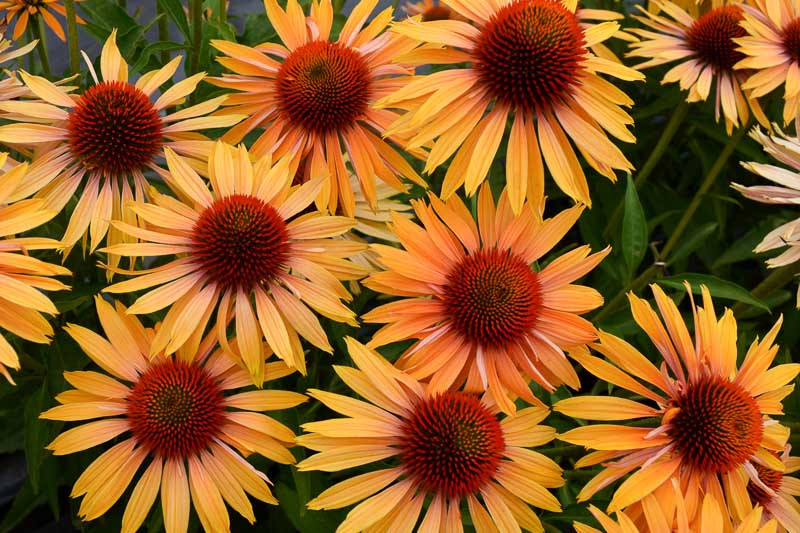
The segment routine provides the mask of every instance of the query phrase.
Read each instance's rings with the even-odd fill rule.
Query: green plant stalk
[[[217,16],[220,23],[223,24],[226,22],[227,14],[227,0],[218,0]]]
[[[189,4],[190,10],[191,38],[191,48],[192,54],[189,74],[196,74],[199,70],[201,48],[203,19],[202,14],[202,0],[190,0]]]
[[[675,108],[660,137],[646,161],[634,178],[634,183],[638,191],[655,169],[665,153],[675,135],[678,131],[688,113],[690,105],[684,98],[679,105]],[[609,220],[603,233],[604,238],[608,240],[617,226],[622,216],[624,203],[620,202]]]
[[[35,19],[31,21],[32,30],[35,37],[39,41],[37,47],[43,72],[44,72],[47,77],[52,77],[47,48],[47,44],[45,38],[43,20],[41,16],[36,16]]]
[[[624,302],[626,295],[629,291],[637,291],[649,283],[667,262],[669,254],[680,241],[682,235],[702,201],[705,195],[714,183],[733,153],[736,147],[748,131],[750,122],[742,125],[728,141],[702,182],[668,241],[659,253],[658,262],[651,266],[619,292],[593,319],[599,321],[618,309]]]
[[[800,272],[800,262],[796,262],[776,269],[751,291],[751,295],[758,299],[762,299],[768,296],[777,290],[792,282]],[[733,306],[733,311],[736,315],[751,306],[740,302]]]
[[[78,42],[77,20],[75,8],[74,0],[64,0],[64,5],[66,13],[67,27],[67,33],[69,56],[70,71],[74,74],[79,72],[80,68],[80,60]]]
[[[166,13],[158,0],[156,0],[156,12],[159,17],[157,26],[158,30],[158,40],[161,42],[165,42],[169,40],[169,22]],[[168,63],[170,59],[169,52],[163,49],[160,53],[161,64],[165,64]]]
[[[728,141],[709,171],[678,224],[660,253],[662,260],[666,260],[669,254],[680,241],[682,235],[701,203],[705,195],[714,183],[721,172],[724,168],[739,143],[744,137],[749,129],[750,121],[742,125]]]

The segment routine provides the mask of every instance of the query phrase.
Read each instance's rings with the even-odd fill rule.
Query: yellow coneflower
[[[662,83],[679,83],[681,89],[688,91],[687,102],[706,101],[711,93],[715,96],[715,118],[724,117],[728,134],[736,127],[748,121],[750,106],[758,118],[766,123],[766,119],[757,101],[742,91],[742,84],[747,78],[746,72],[734,71],[734,65],[745,57],[737,48],[736,39],[747,34],[741,23],[745,15],[740,0],[728,0],[698,16],[694,16],[669,0],[652,0],[662,11],[657,15],[640,8],[644,16],[634,17],[649,28],[629,30],[641,37],[641,41],[631,43],[632,51],[627,55],[649,59],[635,67],[641,69],[679,61],[665,75]]]
[[[752,172],[771,181],[777,185],[744,186],[736,183],[731,185],[749,199],[768,204],[784,204],[796,207],[800,202],[800,140],[796,137],[788,136],[775,126],[773,134],[768,135],[756,128],[749,134],[762,145],[764,151],[780,162],[790,167],[791,170],[778,166],[753,162],[743,162],[742,166]],[[788,247],[786,251],[768,260],[767,264],[771,269],[784,266],[800,260],[800,217],[778,227],[766,235],[753,251],[757,253]],[[798,289],[796,306],[800,308],[800,287]]]
[[[800,117],[800,5],[794,0],[753,0],[753,5],[743,4],[744,18],[741,24],[747,35],[735,40],[740,46],[737,50],[746,57],[737,63],[734,68],[751,70],[751,74],[743,85],[743,89],[751,91],[751,96],[757,98],[767,94],[780,87],[784,86],[784,97],[783,119],[786,126]]]
[[[532,268],[572,227],[584,208],[575,206],[544,222],[528,203],[517,218],[513,214],[508,196],[504,191],[496,207],[488,184],[479,192],[477,224],[457,195],[445,203],[431,194],[429,206],[420,200],[411,202],[423,227],[396,215],[392,226],[404,249],[377,244],[372,247],[386,271],[372,274],[363,284],[379,293],[398,296],[402,299],[378,307],[363,315],[364,321],[388,324],[376,333],[369,345],[378,346],[407,339],[419,339],[396,363],[416,379],[429,380],[432,391],[443,392],[466,384],[467,391],[489,391],[503,412],[510,413],[516,408],[508,396],[517,395],[528,402],[542,404],[533,395],[527,383],[531,378],[549,391],[564,383],[578,389],[578,377],[564,353],[568,348],[596,340],[596,332],[591,323],[579,316],[602,305],[603,298],[596,290],[572,283],[593,269],[608,253],[609,249],[590,255],[590,246],[581,246],[555,259],[538,272]]]
[[[378,106],[411,108],[389,131],[412,137],[407,146],[414,149],[435,140],[424,170],[431,173],[455,153],[444,180],[441,197],[448,199],[462,184],[471,196],[486,177],[503,138],[508,121],[511,125],[506,156],[506,175],[512,210],[519,214],[526,197],[537,206],[543,202],[545,165],[560,188],[571,197],[590,206],[588,185],[570,140],[575,144],[590,166],[614,181],[616,170],[629,171],[634,167],[608,138],[607,133],[627,143],[636,141],[626,127],[634,121],[621,107],[633,104],[625,94],[597,74],[606,74],[626,80],[643,80],[644,75],[607,57],[608,49],[597,55],[591,49],[618,33],[617,12],[577,9],[577,1],[529,0],[451,0],[446,5],[472,23],[456,20],[422,22],[410,19],[394,25],[394,31],[427,44],[403,58],[419,63],[460,64],[465,62],[469,65],[415,77],[411,83],[379,101]],[[589,19],[607,20],[599,24],[588,24]]]
[[[66,17],[66,11],[62,0],[0,0],[0,12],[5,12],[4,19],[5,24],[9,25],[16,20],[11,40],[17,40],[25,31],[30,19],[41,16],[44,22],[62,41],[66,41],[63,28],[52,12],[55,12]],[[85,24],[84,20],[78,16],[75,20],[80,24]],[[74,0],[79,3],[85,0]]]
[[[789,431],[768,416],[782,414],[782,401],[795,387],[791,384],[800,371],[800,364],[771,365],[779,347],[772,345],[782,322],[781,318],[761,341],[754,341],[737,367],[737,322],[729,309],[718,320],[709,291],[701,286],[703,306],[691,305],[695,334],[693,340],[675,303],[655,284],[653,291],[663,322],[647,301],[629,294],[633,317],[654,344],[663,359],[654,363],[625,341],[602,330],[593,348],[607,357],[607,361],[578,350],[571,355],[596,377],[648,401],[606,396],[580,396],[556,402],[553,410],[580,419],[607,421],[643,420],[635,426],[612,424],[590,424],[563,433],[559,439],[595,450],[575,464],[580,467],[602,463],[606,467],[583,487],[577,498],[584,502],[600,490],[631,474],[614,492],[607,512],[625,511],[640,529],[694,531],[726,531],[723,525],[745,518],[738,500],[747,492],[748,480],[763,486],[758,464],[782,472],[785,468],[774,452],[784,450]]]
[[[303,159],[307,176],[330,174],[330,179],[322,193],[322,206],[353,217],[355,203],[353,190],[343,154],[344,147],[364,195],[374,208],[376,202],[375,177],[402,191],[405,187],[397,178],[402,176],[424,186],[424,181],[398,151],[382,139],[386,129],[398,116],[392,111],[372,109],[371,104],[407,83],[408,69],[392,63],[395,58],[413,49],[416,42],[384,31],[392,19],[392,8],[386,8],[367,25],[367,20],[379,0],[362,0],[353,9],[335,41],[330,34],[333,17],[331,0],[313,0],[308,18],[296,0],[288,0],[286,10],[280,8],[276,0],[265,0],[267,15],[283,44],[265,43],[254,48],[216,39],[211,44],[226,55],[216,59],[235,74],[209,79],[212,84],[237,91],[226,103],[230,112],[248,114],[249,118],[228,132],[222,139],[234,143],[240,142],[246,134],[257,128],[265,130],[251,148],[257,157],[271,152],[276,158],[291,153],[295,166]]]
[[[711,522],[702,525],[709,529],[700,529],[697,531],[729,531],[737,533],[777,533],[778,525],[776,519],[762,520],[763,513],[761,508],[755,507],[735,529],[729,521],[725,523]],[[605,533],[638,533],[642,531],[625,513],[620,511],[616,512],[617,520],[613,519],[593,505],[589,505],[589,510],[602,527]],[[602,533],[601,531],[580,522],[573,522],[576,533]],[[655,529],[650,531],[659,531]]]
[[[56,211],[45,209],[43,200],[22,200],[7,206],[7,200],[21,184],[25,178],[28,164],[22,163],[0,176],[0,266],[0,328],[31,342],[49,345],[54,331],[43,314],[54,315],[58,313],[54,304],[41,290],[51,291],[70,289],[65,285],[51,277],[58,275],[70,275],[70,271],[60,266],[48,263],[27,255],[30,250],[58,248],[61,243],[51,239],[35,237],[14,237],[47,222],[56,215]],[[20,364],[16,351],[4,337],[0,335],[0,372],[10,383],[14,382],[7,368],[19,370]],[[7,154],[0,154],[0,169],[6,164]]]
[[[186,533],[192,505],[205,531],[222,532],[231,530],[225,501],[252,524],[256,520],[247,494],[266,503],[278,504],[268,488],[268,479],[240,456],[256,453],[280,463],[289,464],[295,460],[287,448],[293,444],[294,434],[289,428],[260,412],[293,407],[307,400],[303,394],[277,390],[238,391],[251,383],[251,377],[220,349],[216,349],[216,335],[210,334],[194,350],[181,350],[173,356],[150,356],[156,332],[145,327],[118,302],[114,306],[96,296],[96,309],[106,337],[72,323],[64,329],[104,372],[86,371],[64,372],[64,377],[74,388],[56,396],[60,405],[40,414],[41,418],[68,422],[87,421],[62,433],[46,447],[58,456],[80,452],[128,434],[89,465],[76,482],[70,495],[74,498],[83,497],[78,513],[81,519],[89,522],[103,515],[117,502],[145,463],[149,461],[134,487],[122,518],[121,532],[138,532],[160,491],[165,530],[170,533]],[[260,361],[265,382],[285,376],[294,370],[282,363]]]
[[[152,345],[152,350],[172,353],[186,342],[197,344],[215,309],[220,341],[225,345],[224,332],[232,316],[246,366],[255,380],[259,384],[263,358],[262,337],[286,364],[305,373],[305,361],[300,336],[326,352],[333,351],[317,318],[308,307],[333,320],[356,325],[354,313],[340,302],[352,298],[339,280],[358,279],[365,274],[362,268],[344,259],[363,251],[363,244],[333,238],[354,227],[355,220],[312,211],[303,214],[323,187],[322,178],[292,187],[293,174],[287,157],[273,165],[268,155],[253,164],[244,146],[236,148],[218,141],[208,162],[210,189],[186,161],[167,148],[168,173],[163,176],[181,200],[153,192],[150,203],[131,203],[131,210],[149,224],[147,231],[119,221],[112,224],[125,234],[141,239],[141,243],[124,243],[109,247],[110,253],[133,257],[178,255],[174,260],[157,268],[121,272],[138,276],[103,289],[110,293],[134,292],[161,285],[138,298],[128,313],[143,314],[170,307]]]
[[[100,60],[102,81],[92,72],[96,83],[80,95],[72,95],[45,79],[22,72],[21,77],[27,88],[43,101],[0,101],[0,109],[10,114],[14,123],[0,126],[0,142],[11,146],[35,149],[25,186],[18,188],[17,196],[24,197],[34,193],[45,201],[47,208],[61,211],[78,190],[79,197],[62,240],[68,251],[89,232],[89,250],[93,251],[107,238],[111,245],[126,241],[118,231],[109,230],[110,220],[123,220],[130,224],[139,224],[137,217],[122,208],[125,202],[134,199],[143,202],[148,185],[143,170],[162,171],[156,162],[166,146],[179,153],[198,158],[207,156],[213,143],[196,133],[200,130],[231,125],[241,120],[243,116],[204,117],[218,107],[225,98],[221,97],[165,115],[165,110],[182,102],[205,76],[201,73],[178,82],[158,96],[156,92],[177,71],[181,58],[176,58],[162,68],[144,75],[134,84],[128,82],[128,67],[115,44],[116,30],[104,44]],[[110,258],[115,265],[120,258]]]
[[[391,365],[378,354],[352,339],[346,338],[349,354],[358,368],[335,366],[335,371],[346,384],[365,399],[361,400],[320,390],[309,390],[310,395],[344,417],[303,424],[306,433],[296,439],[298,443],[318,453],[298,463],[297,469],[335,472],[383,460],[392,461],[387,467],[361,474],[333,485],[308,503],[310,509],[336,509],[358,503],[339,526],[336,533],[413,531],[427,496],[431,499],[418,531],[461,531],[462,507],[466,507],[477,531],[542,531],[542,524],[530,506],[557,512],[561,510],[559,502],[548,490],[564,485],[561,470],[555,462],[532,449],[552,441],[555,429],[538,424],[549,414],[545,407],[528,407],[513,417],[499,418],[491,401],[462,391],[432,393],[417,381]]]

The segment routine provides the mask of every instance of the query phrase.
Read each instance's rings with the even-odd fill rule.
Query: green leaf
[[[30,480],[27,480],[17,494],[10,508],[3,518],[3,520],[0,524],[0,533],[5,533],[13,531],[17,525],[25,519],[28,515],[45,501],[45,494],[36,494],[31,487]]]
[[[50,438],[48,425],[46,421],[39,419],[39,415],[47,404],[49,393],[46,379],[41,388],[30,397],[24,408],[23,415],[25,421],[24,430],[24,448],[29,478],[33,491],[38,494],[40,470],[44,454],[44,448],[48,443]]]
[[[708,222],[693,232],[679,244],[669,258],[668,264],[673,265],[678,261],[685,258],[702,246],[705,241],[717,230],[718,226],[717,222]]]
[[[185,45],[168,41],[158,41],[149,44],[143,48],[141,52],[138,55],[138,59],[131,67],[131,71],[143,73],[145,70],[152,56],[163,51],[187,50],[189,48]]]
[[[630,278],[641,263],[646,252],[648,236],[647,220],[639,199],[633,179],[629,173],[627,180],[627,186],[624,203],[625,208],[624,212],[622,230],[622,253],[628,269],[628,274]]]
[[[157,0],[160,7],[167,13],[170,18],[176,25],[187,41],[190,41],[190,31],[185,11],[184,11],[180,0]]]
[[[770,309],[765,302],[752,296],[746,289],[735,283],[710,275],[690,273],[687,273],[655,280],[660,284],[671,288],[680,289],[684,288],[683,284],[684,280],[690,283],[693,294],[701,294],[700,286],[705,285],[713,297],[737,301],[769,311]]]

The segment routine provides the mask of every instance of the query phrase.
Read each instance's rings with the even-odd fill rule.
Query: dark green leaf
[[[679,244],[669,258],[669,264],[671,265],[680,260],[685,258],[702,246],[705,241],[717,230],[718,226],[717,222],[709,222],[694,231]]]
[[[190,39],[190,31],[185,11],[180,0],[158,0],[158,3],[161,7],[168,15],[170,19],[174,22],[185,38],[188,42]]]
[[[701,292],[700,285],[706,285],[712,296],[719,298],[728,299],[748,304],[769,311],[769,307],[761,300],[752,296],[746,289],[735,283],[710,275],[691,273],[687,273],[657,280],[657,283],[671,288],[682,289],[684,280],[689,282],[693,293],[700,294]]]
[[[648,235],[647,222],[632,177],[628,174],[627,181],[627,187],[625,197],[625,206],[622,229],[622,253],[628,269],[628,275],[632,276],[642,261],[646,252]]]
[[[46,379],[41,388],[30,397],[24,408],[23,416],[25,421],[24,430],[24,448],[29,478],[34,493],[39,493],[39,478],[41,465],[44,454],[44,448],[48,443],[50,438],[49,429],[46,421],[39,419],[39,415],[44,409],[47,404],[49,396]]]

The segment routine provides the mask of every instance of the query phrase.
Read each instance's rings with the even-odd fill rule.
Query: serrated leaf
[[[744,288],[733,282],[721,279],[711,275],[691,273],[687,273],[655,280],[660,284],[671,288],[680,289],[684,288],[683,284],[684,280],[690,283],[693,294],[701,294],[700,286],[705,284],[713,297],[732,300],[754,306],[769,311],[770,309],[764,301],[754,297]]]
[[[622,227],[622,253],[627,267],[629,277],[631,277],[643,260],[647,248],[648,232],[647,220],[639,199],[633,179],[629,173],[627,180],[627,185],[624,203],[624,211]]]

